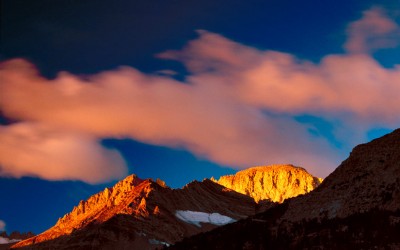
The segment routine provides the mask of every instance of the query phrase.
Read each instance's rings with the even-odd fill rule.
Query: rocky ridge
[[[222,176],[219,180],[212,179],[214,182],[240,193],[250,196],[257,202],[261,200],[267,200],[280,203],[289,198],[295,197],[299,195],[308,193],[317,187],[322,182],[322,178],[318,178],[311,175],[303,168],[290,165],[273,165],[269,166],[265,166],[255,167],[240,171],[233,175]]]
[[[58,249],[111,249],[129,247],[141,249],[153,249],[165,245],[173,244],[185,237],[212,229],[218,226],[210,222],[194,223],[177,218],[177,211],[188,211],[225,216],[237,220],[262,211],[262,207],[249,197],[227,189],[209,180],[201,182],[195,181],[180,189],[172,189],[168,187],[161,181],[154,182],[150,179],[142,180],[132,174],[114,186],[92,196],[86,201],[81,201],[71,212],[60,218],[54,226],[41,234],[15,244],[12,248],[25,247],[32,249],[41,249],[45,248]]]

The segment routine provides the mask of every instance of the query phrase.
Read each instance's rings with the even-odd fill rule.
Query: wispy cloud
[[[396,47],[399,43],[400,31],[399,25],[385,15],[385,10],[376,7],[363,12],[363,18],[350,24],[347,31],[349,38],[344,47],[351,53],[367,53],[375,49]]]
[[[199,30],[199,38],[191,41],[181,51],[168,51],[159,55],[160,58],[177,60],[183,63],[191,73],[183,83],[175,80],[168,75],[146,74],[130,67],[123,67],[83,78],[63,72],[51,80],[41,77],[33,65],[21,59],[4,62],[1,66],[1,90],[0,107],[5,115],[24,121],[20,124],[1,127],[0,152],[5,152],[0,158],[3,173],[16,176],[35,175],[52,179],[72,178],[95,182],[122,175],[126,169],[122,159],[116,152],[101,147],[96,140],[107,137],[119,138],[126,137],[152,144],[186,148],[195,154],[221,164],[242,168],[254,165],[280,163],[291,163],[304,166],[316,175],[325,176],[335,168],[343,153],[326,138],[309,132],[313,125],[298,122],[295,117],[307,114],[336,124],[333,133],[337,140],[350,147],[364,139],[366,131],[375,126],[395,126],[399,124],[400,100],[396,97],[400,90],[400,68],[386,69],[366,53],[351,53],[343,55],[326,55],[319,64],[298,60],[294,55],[273,51],[264,51],[235,42],[215,33]],[[353,43],[357,28],[349,28],[349,44]],[[364,22],[364,18],[349,25],[357,27],[356,22]],[[388,19],[381,12],[378,17]],[[53,169],[48,175],[44,169]],[[365,24],[377,25],[375,21]],[[12,154],[18,157],[8,157]]]

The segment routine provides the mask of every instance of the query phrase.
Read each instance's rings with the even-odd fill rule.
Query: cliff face
[[[142,180],[132,174],[114,186],[92,196],[86,201],[82,201],[69,213],[64,216],[51,228],[39,235],[20,242],[13,246],[14,248],[27,246],[31,249],[111,249],[131,247],[135,249],[150,249],[175,243],[185,237],[212,229],[222,224],[244,218],[259,211],[260,207],[249,197],[227,189],[209,180],[201,182],[196,181],[187,185],[182,189],[172,189],[166,186],[162,181]]]
[[[308,173],[305,169],[291,165],[274,165],[270,166],[266,166],[250,168],[239,172],[234,175],[223,176],[218,180],[212,180],[219,184],[240,193],[245,194],[253,198],[257,202],[264,199],[281,203],[286,199],[310,192],[318,186],[322,181],[322,179],[315,177]]]

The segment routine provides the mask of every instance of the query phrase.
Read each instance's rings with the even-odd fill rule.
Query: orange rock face
[[[318,186],[322,181],[322,179],[313,176],[304,169],[290,165],[273,165],[269,166],[255,167],[240,171],[234,175],[223,176],[218,180],[213,180],[217,183],[240,193],[245,194],[253,198],[257,203],[261,200],[268,200],[281,203],[286,199],[310,192]]]
[[[23,246],[54,239],[60,236],[70,234],[75,230],[82,228],[93,222],[98,223],[106,221],[116,214],[140,214],[140,205],[135,209],[129,206],[130,197],[135,196],[146,196],[150,190],[149,188],[144,185],[140,186],[144,181],[140,179],[135,175],[131,175],[119,182],[112,188],[107,188],[103,191],[90,197],[87,201],[82,201],[69,213],[60,218],[54,226],[40,235],[34,237],[16,244],[15,247]]]

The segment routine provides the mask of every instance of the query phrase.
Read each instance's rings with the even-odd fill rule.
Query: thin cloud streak
[[[22,124],[3,126],[1,136],[21,145],[43,133],[53,135],[53,130],[58,139],[74,147],[82,143],[91,149],[89,158],[82,157],[80,166],[75,175],[68,175],[67,170],[71,164],[55,163],[53,175],[45,176],[40,169],[41,160],[22,161],[17,164],[5,155],[0,156],[0,166],[20,166],[7,168],[7,174],[16,176],[37,174],[45,178],[68,178],[99,182],[122,175],[125,168],[119,155],[101,147],[97,140],[104,138],[130,138],[147,143],[172,147],[183,147],[200,157],[225,165],[240,168],[263,164],[292,163],[306,167],[313,174],[324,177],[334,169],[342,158],[345,150],[364,140],[368,130],[376,126],[392,127],[400,124],[399,112],[400,104],[396,94],[400,92],[400,68],[385,69],[368,54],[351,53],[344,55],[328,55],[318,64],[299,60],[290,54],[273,51],[262,51],[230,40],[220,35],[201,30],[198,39],[191,41],[180,51],[169,51],[159,54],[159,58],[177,60],[183,63],[191,73],[183,84],[167,75],[145,74],[131,67],[122,67],[118,69],[99,73],[85,78],[62,72],[53,80],[42,77],[32,64],[22,59],[1,63],[0,107],[6,116],[24,121]],[[334,128],[335,140],[347,145],[342,152],[323,136],[310,132],[312,125],[298,122],[295,117],[304,114],[319,117],[329,122],[339,122]],[[98,155],[104,155],[106,163],[85,172],[85,164]],[[17,126],[29,127],[30,134],[27,138],[14,135]],[[53,151],[52,147],[43,147],[47,158],[54,153],[60,155],[63,150]],[[118,171],[110,178],[110,173],[115,167],[111,162],[116,159]],[[101,170],[96,178],[86,177],[96,169]],[[350,35],[349,41],[355,38]],[[3,144],[4,150],[9,148]]]

